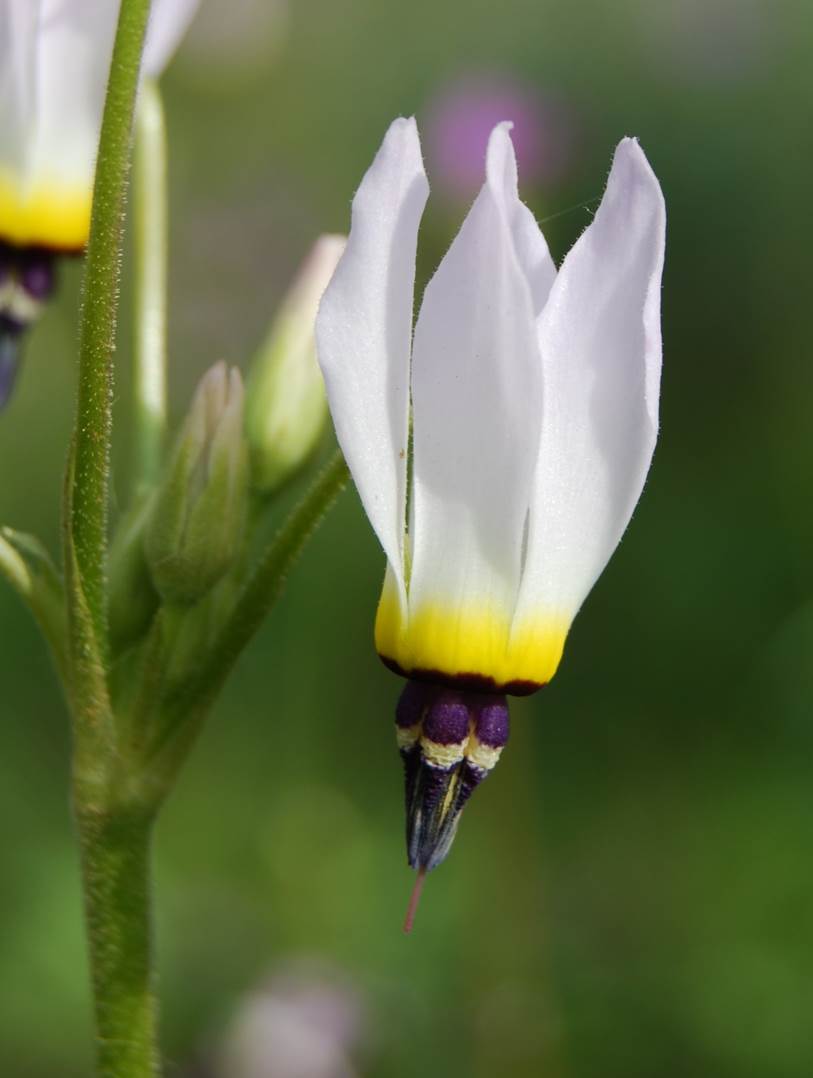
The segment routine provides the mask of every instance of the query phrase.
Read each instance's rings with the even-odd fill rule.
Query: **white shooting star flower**
[[[61,251],[80,251],[87,243],[95,161],[119,5],[115,0],[0,0],[0,240],[19,247],[41,247]],[[146,76],[157,76],[178,43],[197,6],[197,0],[156,0],[152,10],[142,66]]]
[[[54,253],[81,253],[88,239],[96,154],[119,7],[117,0],[0,0],[0,408],[10,391],[23,332],[36,318],[52,291]],[[150,18],[142,68],[147,77],[156,77],[169,59],[197,8],[198,0],[155,0]]]
[[[488,144],[485,184],[424,294],[413,337],[412,321],[417,233],[428,191],[415,121],[400,118],[392,124],[355,197],[348,246],[321,304],[317,325],[318,349],[337,435],[368,516],[387,556],[387,571],[376,622],[376,646],[385,664],[410,679],[398,708],[399,744],[407,766],[410,864],[424,871],[442,860],[452,840],[462,802],[495,762],[509,730],[505,693],[525,694],[547,683],[558,666],[570,624],[622,536],[643,487],[657,437],[661,357],[660,296],[666,213],[659,183],[635,139],[619,143],[601,206],[557,272],[540,229],[518,195],[516,166],[508,122],[497,125]],[[407,467],[412,403],[412,462]]]

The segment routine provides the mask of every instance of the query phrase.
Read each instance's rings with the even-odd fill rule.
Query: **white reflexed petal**
[[[518,202],[512,228],[518,258],[527,277],[532,297],[534,313],[539,316],[545,305],[556,277],[556,269],[546,242],[533,214],[524,204]]]
[[[37,0],[0,0],[0,169],[19,177],[24,168],[26,142],[34,120],[37,29],[41,13],[41,3]]]
[[[81,4],[64,0],[42,0],[42,8],[36,69],[35,106],[37,120],[28,152],[27,173],[30,181],[69,187],[86,188],[91,185],[118,10],[118,4],[109,0],[85,0]]]
[[[488,155],[488,170],[494,181],[499,183],[505,191],[507,219],[510,227],[518,260],[530,287],[534,312],[538,315],[543,309],[556,276],[556,269],[543,235],[531,211],[518,198],[517,164],[509,133],[513,125],[509,122],[502,122],[494,131],[489,142]]]
[[[153,0],[151,9],[142,63],[143,73],[150,77],[157,77],[172,57],[199,7],[199,0]]]
[[[408,445],[409,372],[416,248],[419,223],[428,194],[415,119],[398,119],[392,124],[353,201],[351,229],[344,254],[322,300],[317,321],[317,347],[337,436],[372,526],[376,532],[403,592],[403,554],[406,496],[406,457]]]
[[[414,460],[414,528],[410,612],[425,604],[464,606],[492,621],[511,617],[519,582],[523,529],[538,444],[541,407],[541,368],[530,285],[517,251],[515,227],[523,219],[516,189],[516,170],[507,125],[499,125],[492,134],[488,150],[486,182],[456,238],[426,290],[415,332],[412,375]]]
[[[18,169],[27,185],[68,192],[85,190],[91,187],[119,6],[116,0],[2,0],[14,18],[16,9],[40,9],[35,55],[25,67],[31,84],[30,101],[23,112],[28,118],[25,149]],[[144,61],[145,71],[156,75],[173,51],[197,7],[197,0],[155,0],[150,18]],[[9,76],[1,75],[3,90]]]
[[[515,626],[553,612],[567,620],[574,615],[607,562],[626,527],[643,486],[657,436],[661,358],[660,293],[665,237],[665,208],[659,184],[636,140],[626,139],[618,145],[604,197],[594,219],[565,259],[539,322],[544,391],[539,460],[530,510],[527,552]]]

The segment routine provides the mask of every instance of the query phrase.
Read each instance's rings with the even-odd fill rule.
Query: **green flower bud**
[[[346,240],[344,236],[322,235],[315,244],[288,293],[252,366],[247,383],[246,404],[246,430],[250,451],[252,485],[264,493],[270,493],[277,489],[301,467],[318,444],[328,414],[323,379],[316,360],[314,325],[319,302],[343,251]]]
[[[244,532],[247,492],[247,457],[243,429],[243,388],[239,372],[221,361],[209,370],[199,384],[171,458],[162,484],[155,497],[145,537],[145,551],[154,583],[165,602],[191,603],[205,595],[235,561]]]

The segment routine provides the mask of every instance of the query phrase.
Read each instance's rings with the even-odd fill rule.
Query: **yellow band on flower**
[[[375,632],[376,647],[383,660],[407,675],[419,673],[483,682],[483,687],[506,691],[527,692],[548,682],[558,667],[571,619],[552,615],[541,615],[511,629],[510,619],[503,614],[475,604],[455,605],[439,601],[423,603],[404,617],[396,590],[388,578],[379,603]]]
[[[5,170],[0,170],[0,239],[19,246],[41,246],[56,250],[79,251],[86,245],[89,233],[92,192],[90,188],[68,186],[54,182],[41,182],[29,187],[23,186],[17,177]]]

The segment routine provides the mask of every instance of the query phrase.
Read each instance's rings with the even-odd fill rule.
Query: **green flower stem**
[[[135,413],[133,478],[136,488],[141,484],[154,485],[159,476],[162,462],[167,416],[166,355],[167,257],[167,156],[164,114],[160,93],[156,84],[148,81],[142,85],[137,108],[134,162],[134,195],[133,200],[136,326],[134,361],[134,389]]]
[[[75,819],[80,841],[88,939],[97,1026],[98,1074],[104,1078],[148,1078],[158,1073],[151,967],[148,866],[151,812],[117,794],[128,778],[125,761],[120,760],[115,719],[110,708],[107,610],[108,504],[113,391],[113,368],[125,202],[140,63],[151,0],[121,0],[100,137],[80,322],[77,412],[66,477],[64,552],[71,668],[68,682],[74,726],[73,781]]]
[[[126,188],[129,168],[133,117],[142,49],[151,0],[122,0],[101,130],[90,233],[85,270],[79,340],[79,378],[70,518],[66,522],[74,546],[79,583],[84,592],[93,629],[102,654],[106,653],[106,597],[107,525],[113,379],[113,367]]]
[[[231,614],[216,637],[196,675],[184,683],[183,687],[165,706],[165,723],[170,730],[182,725],[184,715],[203,716],[222,685],[240,654],[249,642],[280,595],[288,574],[323,517],[345,485],[349,476],[348,468],[341,453],[337,451],[289,516],[249,577],[238,598]]]
[[[89,931],[97,1037],[97,1073],[100,1078],[155,1078],[160,1072],[156,1038],[157,1011],[154,986],[150,924],[150,857],[151,815],[119,809],[110,814],[77,806],[76,815],[81,847],[86,919]]]

